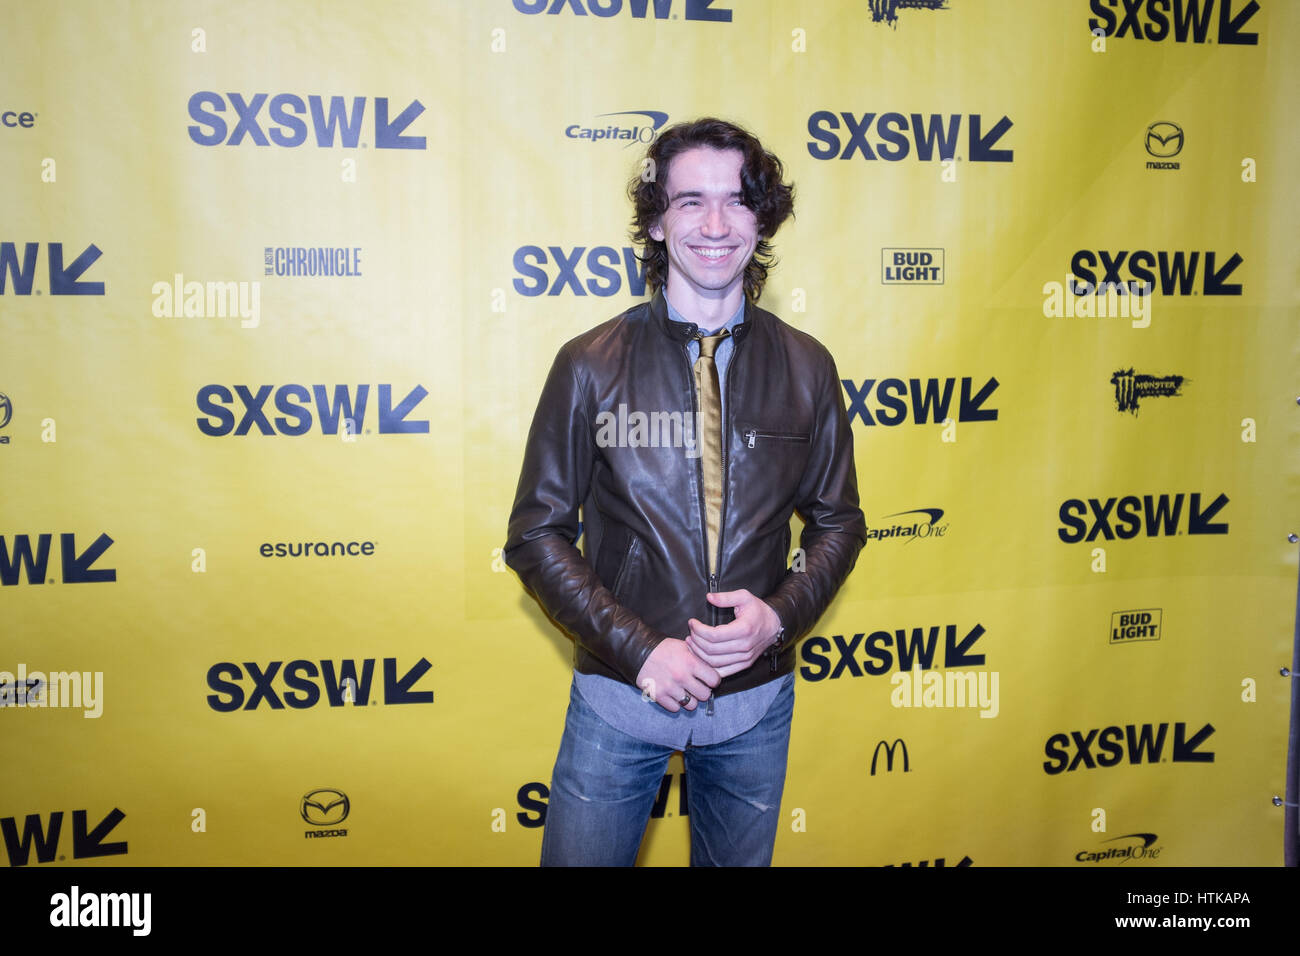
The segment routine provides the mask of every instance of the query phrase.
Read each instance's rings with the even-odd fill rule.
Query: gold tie
[[[711,577],[716,573],[722,497],[722,420],[720,386],[714,355],[718,346],[731,332],[724,330],[712,336],[698,335],[700,354],[693,367],[699,400],[702,459],[709,572]]]

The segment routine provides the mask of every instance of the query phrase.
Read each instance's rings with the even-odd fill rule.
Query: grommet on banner
[[[1300,538],[1294,533],[1289,533],[1287,538],[1290,543],[1295,543],[1300,540]]]
[[[1288,667],[1284,666],[1280,669],[1280,675],[1284,677],[1292,677],[1294,676]]]
[[[1287,802],[1278,796],[1274,795],[1272,801],[1274,806],[1300,807],[1300,804]]]

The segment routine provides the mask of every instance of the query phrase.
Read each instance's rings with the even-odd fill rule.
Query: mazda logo
[[[1146,150],[1152,157],[1167,158],[1178,155],[1182,150],[1184,143],[1184,134],[1181,127],[1173,123],[1161,121],[1153,124],[1147,128],[1145,144]]]
[[[350,809],[350,802],[346,794],[334,789],[317,789],[304,796],[301,801],[300,812],[303,820],[314,826],[332,826],[342,823],[348,816]]]

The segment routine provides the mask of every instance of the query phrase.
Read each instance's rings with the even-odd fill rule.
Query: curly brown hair
[[[732,123],[711,116],[677,124],[662,132],[649,147],[641,168],[652,173],[647,179],[643,171],[631,180],[628,191],[634,207],[631,238],[642,249],[636,255],[644,266],[646,283],[653,289],[664,289],[668,278],[669,258],[665,243],[652,238],[649,232],[668,208],[669,200],[664,183],[672,160],[682,152],[699,147],[738,151],[744,156],[740,176],[743,202],[755,213],[759,238],[752,258],[745,268],[743,282],[745,295],[752,302],[758,302],[770,268],[776,265],[770,241],[784,221],[793,215],[794,185],[783,182],[784,171],[781,161],[746,130]]]

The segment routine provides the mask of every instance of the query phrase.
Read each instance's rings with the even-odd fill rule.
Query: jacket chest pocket
[[[806,430],[774,429],[750,424],[741,426],[740,432],[742,443],[747,449],[758,449],[760,446],[769,451],[775,443],[778,449],[783,443],[798,446],[809,446],[811,439],[810,432]]]
[[[764,425],[754,422],[738,422],[738,447],[734,452],[734,465],[746,487],[777,500],[793,492],[800,482],[811,453],[811,429],[792,425]]]

